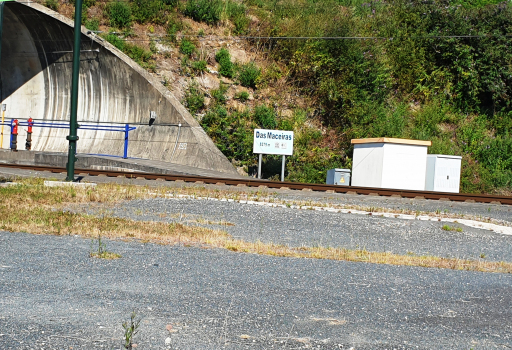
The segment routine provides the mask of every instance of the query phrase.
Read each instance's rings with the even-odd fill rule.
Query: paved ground
[[[487,260],[504,261],[512,261],[512,236],[498,234],[491,231],[473,228],[458,224],[450,224],[450,226],[462,228],[462,232],[452,231],[448,232],[442,229],[444,222],[410,220],[328,212],[321,212],[288,208],[274,208],[266,206],[207,200],[173,199],[152,199],[126,202],[109,210],[112,215],[141,220],[174,222],[178,221],[189,224],[196,224],[206,222],[230,223],[234,226],[218,225],[208,225],[213,228],[225,230],[233,236],[244,240],[269,242],[294,246],[319,246],[342,247],[351,249],[364,248],[370,251],[387,251],[400,254],[414,253],[418,255],[431,255],[447,257],[479,259],[482,253]]]
[[[111,261],[89,259],[89,241],[74,237],[35,236],[27,234],[1,232],[0,238],[0,349],[67,349],[120,348],[122,333],[121,323],[134,308],[143,318],[137,338],[140,349],[165,349],[165,339],[170,338],[173,349],[300,349],[304,348],[343,349],[498,349],[512,347],[512,275],[491,274],[302,259],[291,259],[233,253],[228,251],[119,242],[108,242],[109,249],[123,255],[122,259]],[[170,323],[176,333],[169,333],[165,328]]]
[[[109,250],[122,254],[122,258],[115,261],[89,259],[90,241],[77,237],[34,236],[29,234],[0,232],[0,349],[119,349],[122,344],[122,323],[134,309],[143,319],[136,340],[139,349],[351,349],[512,349],[512,276],[508,275],[303,259],[279,258],[229,252],[224,250],[177,247],[116,241],[107,242]],[[283,208],[272,208],[233,203],[193,200],[156,199],[130,202],[109,209],[113,214],[138,219],[200,221],[230,221],[235,226],[217,226],[242,239],[270,241],[292,245],[323,245],[365,248],[380,251],[427,253],[439,255],[477,258],[483,252],[491,260],[512,260],[512,237],[464,227],[462,233],[442,231],[439,223],[413,221]],[[414,210],[448,210],[510,220],[510,206],[485,205],[430,201],[416,201],[357,196],[278,191],[276,195],[283,198],[386,207],[408,206]],[[138,184],[182,186],[176,183],[164,183],[134,180]],[[92,178],[97,181],[127,181],[118,179]],[[18,175],[31,175],[8,169]],[[172,324],[172,333],[165,329]]]

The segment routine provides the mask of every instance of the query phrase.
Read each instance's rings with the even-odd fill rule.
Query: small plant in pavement
[[[101,239],[101,235],[98,235],[97,246],[97,250],[92,248],[97,245],[95,244],[94,239],[91,243],[91,248],[90,257],[94,257],[104,259],[116,259],[121,258],[121,255],[116,253],[109,252],[106,247],[106,245]]]
[[[138,329],[141,321],[141,318],[137,319],[135,311],[134,310],[131,314],[130,319],[129,321],[125,321],[122,325],[125,331],[124,334],[124,348],[129,350],[133,349],[134,346],[133,341],[134,336],[138,333]]]

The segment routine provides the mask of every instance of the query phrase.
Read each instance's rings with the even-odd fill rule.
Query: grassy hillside
[[[461,192],[510,193],[512,188],[512,47],[512,6],[507,2],[499,3],[483,0],[464,1],[396,0],[391,1],[331,0],[142,0],[113,2],[86,0],[83,22],[91,30],[101,30],[103,36],[150,71],[160,74],[173,58],[177,63],[172,69],[177,75],[172,82],[164,76],[163,83],[180,96],[175,80],[185,79],[187,86],[181,94],[183,101],[223,152],[239,167],[251,173],[257,159],[252,153],[252,131],[254,127],[276,128],[296,131],[295,154],[288,158],[286,179],[290,181],[324,182],[327,168],[351,166],[351,139],[366,137],[400,137],[433,141],[428,153],[461,155],[463,159]],[[266,157],[263,176],[277,178],[280,168],[280,158]],[[72,17],[72,5],[66,1],[45,0],[46,5]],[[243,49],[251,57],[247,60],[241,59],[234,47]],[[205,76],[215,83],[213,87],[204,84]]]

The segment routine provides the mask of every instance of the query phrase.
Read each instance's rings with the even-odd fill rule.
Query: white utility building
[[[428,154],[427,157],[427,163],[425,189],[426,191],[447,192],[458,193],[460,185],[461,163],[461,156],[439,155]]]
[[[427,162],[427,148],[432,145],[430,141],[390,138],[368,138],[366,139],[354,139],[350,142],[354,145],[352,172],[352,186],[371,187],[424,191],[425,187],[425,183]]]

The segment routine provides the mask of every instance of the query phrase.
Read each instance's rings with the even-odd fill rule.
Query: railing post
[[[12,149],[13,135],[13,119],[11,119],[10,122],[10,142],[9,149]]]
[[[129,131],[129,124],[125,124],[125,134],[124,151],[123,158],[126,159],[128,158],[128,149]]]

